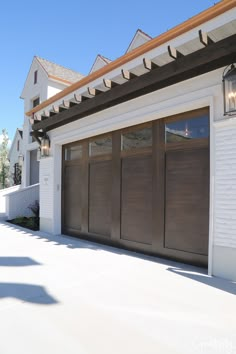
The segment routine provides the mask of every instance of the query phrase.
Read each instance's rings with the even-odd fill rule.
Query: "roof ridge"
[[[105,55],[98,54],[98,56],[100,56],[104,61],[108,62],[108,63],[112,61],[112,60],[104,56]]]
[[[137,32],[139,32],[143,34],[151,39],[154,37],[152,37],[141,29],[139,28],[138,28],[135,34],[136,36]]]

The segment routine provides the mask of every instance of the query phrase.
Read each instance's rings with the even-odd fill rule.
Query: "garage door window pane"
[[[126,132],[121,135],[121,150],[127,151],[128,150],[143,148],[150,147],[152,146],[152,129],[151,127],[147,127],[142,129],[131,131]]]
[[[203,115],[198,117],[167,123],[165,126],[165,137],[166,143],[186,142],[195,139],[205,138],[209,137],[209,122],[208,115]]]
[[[77,145],[79,146],[73,146],[65,148],[65,155],[64,157],[66,161],[77,160],[82,158],[82,145]]]
[[[98,138],[94,140],[89,143],[89,156],[92,157],[103,155],[111,154],[112,152],[112,138],[111,136],[107,136],[109,137]]]

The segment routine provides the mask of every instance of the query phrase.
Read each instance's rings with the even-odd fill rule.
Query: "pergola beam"
[[[207,46],[214,43],[214,41],[209,37],[207,33],[202,31],[203,30],[199,30],[199,39],[201,43],[205,46]]]
[[[147,58],[143,58],[143,62],[144,68],[150,71],[159,67],[159,66],[149,59]]]
[[[88,87],[87,90],[89,95],[91,96],[95,96],[101,93],[102,93],[102,91],[95,88]]]
[[[121,70],[122,76],[123,78],[128,81],[137,77],[137,75],[136,75],[131,72],[127,70],[123,70],[123,69]]]
[[[169,45],[168,48],[168,50],[169,56],[176,60],[177,59],[178,59],[184,56],[182,53],[181,53],[175,48]]]
[[[50,130],[74,121],[105,109],[141,96],[149,93],[198,76],[228,65],[235,61],[236,53],[236,34],[235,34],[211,45],[179,58],[178,59],[146,73],[111,89],[82,103],[52,117],[46,120],[37,122],[32,126],[33,130],[38,130],[42,129]]]
[[[118,86],[118,83],[115,82],[109,79],[103,79],[103,83],[106,88],[110,89],[116,86]]]

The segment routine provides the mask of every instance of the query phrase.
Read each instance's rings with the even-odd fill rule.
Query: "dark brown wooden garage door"
[[[62,222],[63,232],[114,245],[147,253],[169,257],[174,259],[207,266],[208,248],[209,202],[209,113],[207,108],[201,110],[189,112],[107,134],[71,144],[63,147],[63,167]]]

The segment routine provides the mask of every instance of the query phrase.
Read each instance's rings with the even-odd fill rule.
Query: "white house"
[[[62,90],[79,80],[84,76],[72,70],[51,62],[45,59],[35,56],[30,67],[20,98],[24,99],[24,111],[25,113]],[[23,156],[24,158],[22,174],[22,186],[25,187],[39,182],[39,165],[37,158],[38,143],[30,136],[31,126],[28,118],[25,114],[24,118],[23,133]]]
[[[21,167],[19,163],[20,159],[20,156],[23,156],[23,130],[18,128],[17,127],[16,132],[13,141],[12,141],[8,156],[10,163],[10,186],[17,185],[21,184]]]
[[[236,0],[225,0],[155,38],[149,40],[76,82],[34,108],[27,110],[26,116],[32,119],[32,129],[36,138],[41,139],[44,156],[40,160],[40,229],[55,234],[66,234],[106,243],[123,248],[160,256],[207,267],[210,274],[236,280],[236,137],[235,76],[231,81],[230,90],[225,107],[222,80],[224,73],[235,72],[234,62],[236,58]]]

